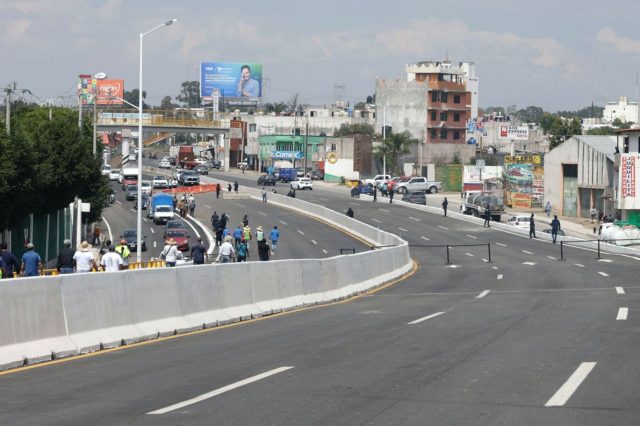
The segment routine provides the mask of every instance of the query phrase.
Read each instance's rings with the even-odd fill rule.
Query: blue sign
[[[467,144],[474,145],[478,144],[477,143],[477,142],[476,138],[472,137],[471,137],[467,140]]]
[[[254,99],[262,97],[262,64],[248,63],[205,62],[201,63],[200,90],[201,97],[211,97],[215,91],[219,96],[227,98],[243,98]]]
[[[294,157],[299,160],[304,158],[303,153],[304,152],[298,151],[271,151],[270,155],[272,159],[281,160],[291,160],[293,156]]]
[[[467,122],[467,132],[474,132],[476,129],[476,124],[475,120],[471,119]]]

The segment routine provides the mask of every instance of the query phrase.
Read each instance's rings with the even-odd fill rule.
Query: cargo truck
[[[166,193],[158,193],[152,196],[151,202],[151,206],[148,210],[148,216],[153,219],[154,224],[164,224],[168,220],[173,219],[173,198],[170,194]]]

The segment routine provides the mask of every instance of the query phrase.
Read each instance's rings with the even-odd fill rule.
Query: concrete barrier
[[[409,271],[412,266],[407,243],[398,237],[347,217],[343,214],[290,197],[270,193],[269,201],[317,218],[343,229],[376,246],[385,248],[356,254],[322,259],[298,259],[213,265],[202,265],[160,269],[140,269],[111,273],[75,274],[0,281],[0,369],[10,368],[76,354],[258,317],[310,305],[341,300],[380,285]],[[260,189],[243,188],[250,196],[261,199]]]

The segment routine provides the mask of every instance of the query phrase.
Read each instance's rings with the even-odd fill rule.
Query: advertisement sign
[[[87,105],[92,103],[97,90],[97,80],[90,75],[86,75],[80,74],[78,78],[77,94],[82,105]]]
[[[635,197],[635,156],[630,156],[622,155],[620,159],[621,188],[622,193],[622,197]]]
[[[201,74],[200,79],[201,97],[211,97],[218,89],[220,96],[226,98],[233,98],[256,99],[262,97],[262,65],[253,63],[203,62],[201,65]]]
[[[528,164],[541,165],[542,161],[540,160],[542,159],[540,155],[516,155],[512,156],[508,155],[504,157],[504,163],[507,164],[517,163],[524,164]]]
[[[294,158],[299,160],[303,158],[303,152],[299,151],[271,151],[270,156],[275,160],[289,160],[294,156],[296,157]]]
[[[499,139],[520,140],[529,140],[529,128],[526,126],[515,126],[501,125],[499,128]]]
[[[96,103],[99,105],[122,105],[123,103],[122,98],[124,98],[124,80],[108,79],[97,80],[97,97]]]

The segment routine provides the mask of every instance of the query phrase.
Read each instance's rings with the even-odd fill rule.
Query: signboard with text
[[[209,99],[217,93],[224,98],[258,99],[262,97],[262,64],[250,63],[208,62],[201,63],[200,88],[200,93],[201,97],[208,97]]]
[[[620,159],[620,164],[621,186],[622,197],[636,197],[635,185],[636,187],[635,176],[635,156],[626,155],[622,155]]]
[[[124,96],[124,80],[112,79],[105,79],[103,80],[97,80],[97,96],[96,101],[97,105],[122,105]]]
[[[520,140],[525,140],[525,141],[529,139],[529,127],[525,126],[516,126],[500,125],[499,128],[499,139]]]

